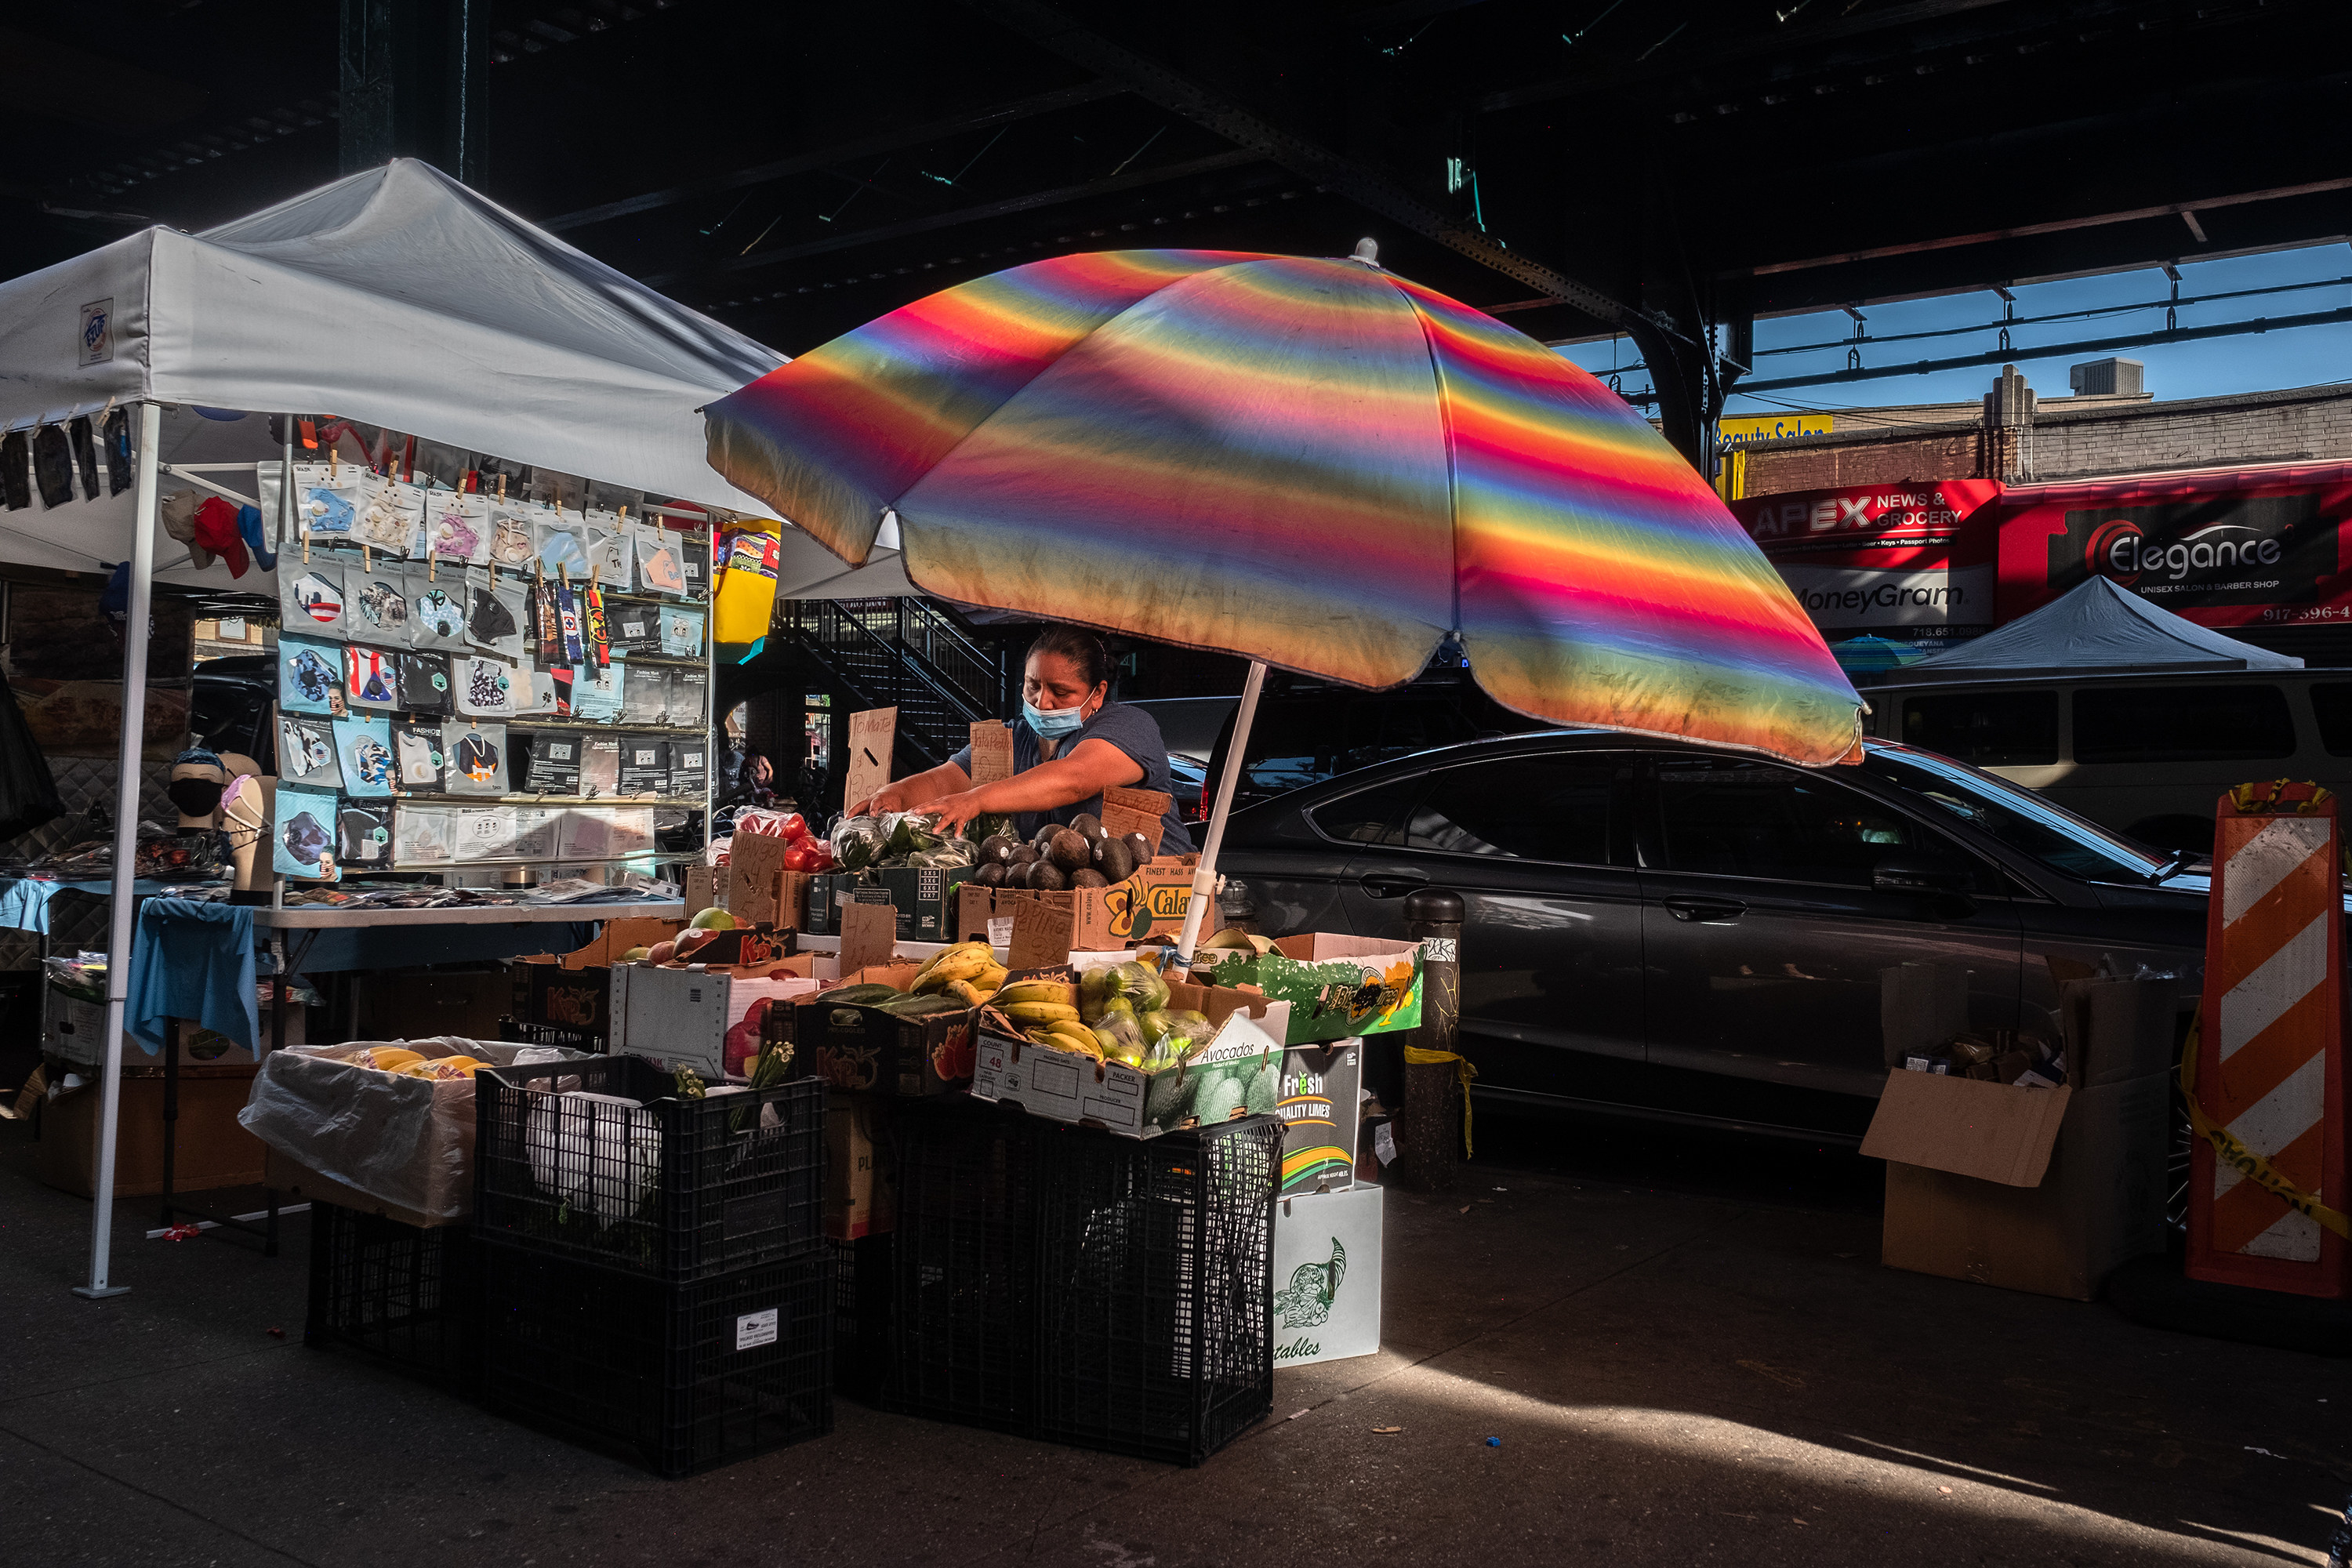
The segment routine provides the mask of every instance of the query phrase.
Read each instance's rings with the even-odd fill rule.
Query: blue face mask
[[[1043,710],[1024,699],[1024,718],[1033,731],[1042,738],[1058,739],[1077,731],[1084,724],[1083,705],[1057,710]]]

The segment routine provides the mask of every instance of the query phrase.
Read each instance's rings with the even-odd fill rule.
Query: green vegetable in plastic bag
[[[845,871],[860,871],[877,863],[883,855],[887,835],[883,821],[869,816],[845,816],[832,827],[829,838],[835,864]]]

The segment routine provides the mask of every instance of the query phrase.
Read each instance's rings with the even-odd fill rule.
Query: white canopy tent
[[[132,405],[137,482],[121,496],[0,515],[0,561],[88,571],[100,562],[131,562],[118,823],[135,823],[152,582],[273,593],[274,579],[256,572],[233,584],[223,564],[197,574],[158,522],[159,465],[277,458],[263,415],[323,413],[675,500],[763,516],[764,504],[730,486],[708,466],[699,405],[771,371],[783,356],[599,263],[423,163],[402,159],[196,236],[154,226],[78,258],[0,284],[0,429],[19,430]],[[90,1278],[83,1295],[106,1295],[121,1048],[131,942],[132,834],[117,835],[105,1073]],[[814,542],[787,529],[782,586],[842,578],[841,563]]]

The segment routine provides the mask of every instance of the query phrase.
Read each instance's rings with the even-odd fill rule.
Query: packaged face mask
[[[523,788],[529,793],[573,796],[581,793],[581,737],[570,732],[542,730],[533,732],[529,738]]]
[[[670,768],[668,783],[664,793],[675,798],[696,799],[704,795],[709,781],[706,743],[698,738],[690,740],[673,740],[669,744]]]
[[[465,585],[455,572],[436,580],[428,580],[423,572],[412,569],[408,581],[408,620],[410,646],[421,649],[463,648],[467,644],[465,626]]]
[[[310,787],[334,789],[341,788],[341,777],[331,722],[292,712],[281,712],[278,721],[278,766],[281,779]]]
[[[456,834],[456,859],[460,862],[510,858],[514,855],[517,826],[514,808],[504,806],[457,808]]]
[[[659,526],[631,523],[626,530],[633,541],[638,577],[646,592],[667,595],[683,595],[687,585],[678,542],[681,536]]]
[[[378,565],[374,571],[347,570],[345,574],[345,619],[352,637],[374,643],[405,647],[411,640],[406,570],[394,565]]]
[[[616,659],[601,669],[587,666],[576,667],[572,672],[571,705],[573,717],[586,722],[614,722],[621,715],[626,685],[624,662]]]
[[[516,667],[498,658],[470,653],[454,658],[451,672],[453,708],[458,715],[472,717],[507,717],[514,712]]]
[[[588,575],[588,559],[581,524],[551,510],[534,521],[533,531],[537,570],[551,581],[560,581],[567,574],[572,582],[583,582]]]
[[[658,666],[650,666],[635,671],[625,683],[619,721],[631,724],[658,725],[667,721],[667,670]]]
[[[277,874],[324,880],[337,880],[335,825],[341,802],[334,792],[304,789],[281,783],[276,792],[272,837],[272,866]]]
[[[661,795],[667,789],[669,771],[669,753],[667,744],[657,737],[640,735],[620,736],[619,793],[624,795]]]
[[[0,437],[0,502],[9,510],[24,510],[31,505],[29,443],[26,432],[17,429]]]
[[[586,539],[590,570],[598,587],[612,591],[629,593],[635,587],[635,550],[633,535],[612,513],[591,512],[588,519]]]
[[[524,655],[524,621],[527,584],[499,581],[494,584],[485,578],[476,578],[467,585],[467,613],[466,634],[468,646],[518,660]]]
[[[439,562],[452,565],[481,564],[490,561],[490,504],[480,495],[468,495],[452,490],[431,491],[425,499],[425,531],[430,554]]]
[[[81,484],[84,500],[95,500],[99,494],[99,479],[96,440],[90,418],[84,415],[72,419],[68,427],[68,440]]]
[[[563,808],[524,805],[507,808],[512,812],[515,820],[513,854],[516,858],[529,859],[551,859],[555,856]]]
[[[74,500],[73,463],[70,443],[64,430],[57,426],[44,426],[36,431],[33,443],[35,477],[45,508],[57,508]]]
[[[308,642],[290,636],[282,636],[278,648],[279,707],[288,711],[309,714],[330,714],[341,710],[342,649],[331,644]]]
[[[361,483],[361,499],[350,535],[351,542],[366,545],[378,553],[405,558],[423,521],[423,491],[394,478],[370,476]]]
[[[443,866],[453,862],[456,808],[437,805],[420,805],[402,803],[394,809],[394,863],[402,868]]]
[[[444,794],[444,755],[442,750],[442,725],[395,720],[393,728],[395,775],[402,791],[423,794]]]
[[[343,648],[345,679],[343,691],[346,707],[355,710],[390,710],[397,706],[395,656],[378,649],[352,645]]]
[[[703,670],[672,668],[667,673],[668,695],[665,721],[673,729],[691,728],[699,730],[705,727],[709,677]]]
[[[445,714],[452,710],[450,661],[446,656],[431,653],[404,652],[397,655],[399,707],[404,711],[419,714]]]
[[[311,564],[304,565],[299,559],[282,560],[277,577],[279,592],[281,626],[287,632],[342,641],[349,636],[342,568],[338,560],[323,555],[315,556]]]
[[[385,868],[392,861],[392,807],[380,805],[345,805],[338,818],[341,860],[346,868]]]
[[[460,795],[501,795],[509,793],[508,734],[504,724],[473,724],[452,721],[444,727],[445,787],[446,793]]]
[[[680,606],[669,606],[659,609],[659,652],[675,657],[701,658],[704,652],[703,640],[706,619],[704,611]]]
[[[337,465],[333,478],[327,464],[296,464],[296,515],[297,534],[315,541],[341,542],[349,540],[358,521],[362,479],[370,478],[364,470],[351,465]]]
[[[618,657],[661,652],[662,609],[658,605],[631,601],[615,601],[607,604],[605,622],[609,650]]]
[[[519,504],[494,503],[488,510],[488,534],[485,548],[488,561],[500,567],[521,568],[532,560],[535,550],[533,514],[539,509]]]
[[[586,735],[580,738],[580,795],[590,797],[606,797],[617,794],[620,756],[620,742],[617,737],[607,735]]]
[[[569,860],[600,860],[614,858],[613,810],[592,807],[575,807],[565,813],[558,833],[558,858]]]
[[[333,721],[333,731],[345,795],[353,797],[384,797],[394,794],[392,737],[389,720],[382,717],[356,717]]]
[[[530,660],[525,660],[516,670],[513,679],[515,713],[520,716],[554,717],[557,713],[556,689],[552,673],[538,668]]]

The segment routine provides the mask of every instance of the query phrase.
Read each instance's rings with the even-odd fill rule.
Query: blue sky
[[[2352,321],[2165,345],[2105,351],[2146,362],[2146,388],[2160,400],[2302,386],[2352,378]],[[2114,310],[2167,298],[2170,284],[2160,268],[2012,287],[2018,319],[2083,310],[2116,312],[2011,327],[2012,360],[2042,397],[2066,395],[2068,364],[2105,353],[2036,356],[2035,347],[2162,331],[2166,309]],[[1865,365],[1892,365],[1996,351],[2002,300],[1990,290],[1862,307],[1870,337],[1993,323],[1983,330],[1906,342],[1861,343]],[[1999,371],[1994,365],[1787,389],[1753,398],[1734,394],[1725,411],[1731,415],[1971,400],[1981,395]],[[2179,265],[2181,297],[2352,278],[2352,247],[2336,244]],[[1757,322],[1755,380],[1844,369],[1853,321],[1843,311],[1834,310]],[[2331,286],[2181,307],[2182,327],[2301,314],[2352,306],[2352,284],[2332,280]],[[1571,344],[1561,352],[1604,379],[1613,367],[1637,363],[1641,356],[1629,339]],[[1647,376],[1636,371],[1622,379],[1628,393],[1647,388]],[[1834,348],[1774,354],[1764,351],[1834,342]]]

